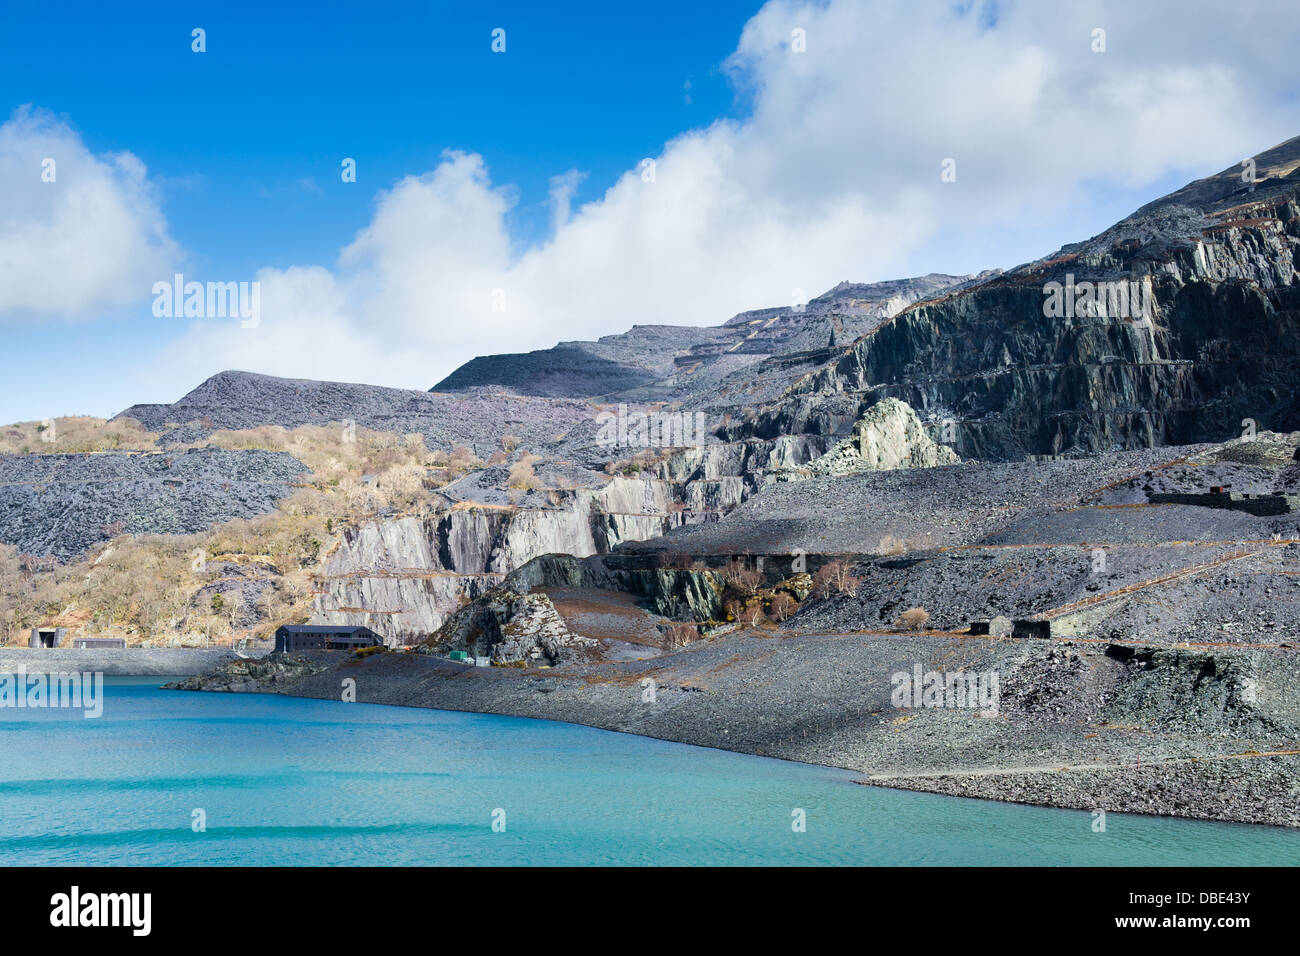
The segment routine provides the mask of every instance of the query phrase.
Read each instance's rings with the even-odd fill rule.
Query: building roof
[[[284,625],[277,629],[277,633],[284,632],[288,634],[316,634],[339,635],[354,635],[360,632],[371,634],[375,633],[365,626],[315,625]]]

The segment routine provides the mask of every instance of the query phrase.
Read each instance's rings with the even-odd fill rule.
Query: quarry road
[[[1174,581],[1189,576],[1202,573],[1227,564],[1257,555],[1269,547],[1290,544],[1290,540],[1284,542],[1279,540],[1263,542],[1236,550],[1210,561],[1187,566],[1166,574],[1134,583],[1112,591],[1092,596],[1047,610],[1035,616],[1040,619],[1049,619],[1123,597],[1151,587]]]
[[[1164,647],[1183,648],[1204,647],[1208,648],[1257,649],[1279,650],[1288,651],[1297,649],[1294,644],[1286,643],[1262,643],[1177,641],[1167,645],[1154,644],[1150,642],[1120,640],[1105,638],[1064,637],[1055,640],[1062,642],[1095,643],[1144,648],[1160,648]]]
[[[1126,476],[1085,493],[1081,498],[1086,501],[1091,498],[1099,496],[1110,490],[1121,487],[1145,475],[1187,463],[1191,456],[1183,456],[1143,469],[1139,469]]]
[[[1288,642],[1276,643],[1204,642],[1180,641],[1160,645],[1149,641],[1137,641],[1108,638],[1093,638],[1070,635],[1040,640],[1044,644],[1065,643],[1085,643],[1157,648],[1168,647],[1219,647],[1243,649],[1299,650],[1297,646]],[[983,634],[972,634],[966,631],[937,631],[856,630],[852,631],[799,631],[795,634],[801,638],[836,638],[866,636],[873,637],[942,637],[965,640],[999,641],[1030,640]]]
[[[931,550],[938,552],[1025,550],[1039,550],[1056,548],[1105,549],[1192,547],[1255,546],[1272,546],[1300,544],[1300,538],[1261,538],[1253,539],[1198,540],[1111,542],[1104,541],[991,544],[969,544],[940,546]]]
[[[1296,755],[1300,755],[1300,750],[1280,750],[1276,751],[1212,755],[1190,758],[1171,758],[1157,759],[1144,763],[1097,763],[1056,766],[1046,765],[1005,768],[971,768],[954,770],[869,774],[864,782],[906,779],[917,779],[998,776],[1007,776],[1021,774],[1113,770],[1128,769],[1145,765],[1151,767],[1194,764],[1214,760],[1242,760]]]

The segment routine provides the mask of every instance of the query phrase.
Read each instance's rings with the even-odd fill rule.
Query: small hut
[[[127,645],[124,637],[76,637],[71,640],[70,647],[80,649],[126,649]]]
[[[56,648],[61,646],[67,631],[66,627],[35,627],[30,630],[29,648]]]
[[[1017,620],[1013,622],[1012,637],[1016,638],[1039,639],[1051,639],[1051,625],[1049,620]]]

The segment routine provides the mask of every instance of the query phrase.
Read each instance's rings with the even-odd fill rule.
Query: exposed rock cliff
[[[595,646],[597,642],[571,632],[547,596],[541,593],[531,593],[507,586],[495,589],[455,613],[419,651],[423,653],[441,654],[456,650],[467,651],[476,657],[489,656],[495,665],[530,661],[559,664],[575,649]]]
[[[298,655],[276,653],[260,659],[241,659],[230,661],[210,672],[192,676],[164,685],[169,689],[214,691],[240,693],[262,693],[275,692],[294,686],[306,678],[327,670],[327,665],[319,660],[311,660]]]
[[[471,360],[433,387],[435,391],[463,390],[481,386],[504,387],[523,395],[605,398],[626,401],[697,401],[707,405],[737,405],[753,400],[765,387],[777,394],[806,370],[802,365],[824,349],[842,346],[918,299],[983,277],[932,275],[867,284],[844,282],[803,304],[746,311],[715,327],[636,326],[626,333],[606,336],[595,342],[563,342],[553,348],[526,353],[484,356]]]
[[[802,471],[811,476],[846,475],[862,471],[930,467],[960,463],[960,458],[950,449],[931,440],[912,409],[896,399],[887,398],[873,406],[855,423],[850,438],[840,441],[827,453],[813,461]]]
[[[677,485],[660,479],[616,478],[600,489],[573,489],[553,496],[556,503],[548,506],[488,506],[465,502],[437,516],[380,518],[345,530],[337,550],[326,560],[320,576],[321,590],[316,602],[317,620],[332,623],[365,624],[394,641],[421,639],[437,630],[452,611],[502,582],[506,573],[545,553],[561,552],[581,557],[607,552],[624,541],[654,538],[681,524],[705,520],[706,514],[677,506]],[[721,511],[739,502],[739,488],[734,501],[714,498]]]
[[[505,575],[541,555],[560,553],[581,557],[609,553],[623,544],[657,538],[675,528],[717,520],[758,491],[772,474],[801,466],[821,453],[830,441],[816,436],[710,444],[667,451],[641,475],[604,477],[604,485],[512,495],[498,489],[501,482],[472,476],[441,491],[455,502],[451,509],[431,517],[398,516],[372,520],[344,529],[339,544],[320,569],[315,622],[367,625],[393,642],[420,641],[440,628],[453,611],[503,582]]]
[[[506,434],[523,440],[510,454],[537,456],[541,488],[511,488],[509,460],[439,489],[430,514],[384,516],[349,527],[321,570],[317,619],[369,625],[392,639],[422,638],[527,562],[553,551],[588,557],[671,532],[676,543],[725,538],[771,553],[825,549],[833,535],[808,534],[770,484],[805,469],[817,481],[867,468],[922,467],[965,459],[1004,460],[1222,440],[1240,434],[1245,418],[1261,429],[1300,429],[1300,137],[1258,156],[1259,182],[1243,184],[1233,168],[1152,203],[1100,235],[1008,272],[967,277],[933,276],[865,286],[842,284],[806,305],[747,312],[714,329],[636,328],[623,335],[522,356],[489,356],[458,371],[435,393],[222,373],[171,406],[137,406],[127,412],[176,441],[220,427],[353,421],[379,430],[422,433],[433,448],[466,443],[487,457],[501,452]],[[683,449],[610,446],[597,439],[597,419],[609,410],[584,399],[596,396],[705,412],[709,428],[703,442]],[[901,535],[913,517],[905,508],[896,527],[872,527],[873,541],[853,542],[862,551],[883,549],[885,536],[942,540],[951,529],[927,526]],[[1054,294],[1099,286],[1124,289],[1124,296],[1064,293],[1064,307]],[[753,503],[717,533],[716,519]]]
[[[928,422],[954,419],[956,450],[966,457],[998,458],[1224,440],[1240,432],[1244,418],[1276,430],[1300,427],[1297,386],[1300,381],[1300,184],[1300,137],[1264,155],[1277,160],[1256,187],[1219,176],[1203,190],[1190,187],[1180,195],[1195,206],[1168,202],[1148,207],[1093,239],[960,291],[913,305],[867,334],[827,367],[807,377],[748,421],[723,428],[725,438],[830,433],[885,396],[903,399]],[[1145,316],[1110,299],[1073,302],[1064,315],[1050,315],[1049,284],[1120,283],[1152,306]]]

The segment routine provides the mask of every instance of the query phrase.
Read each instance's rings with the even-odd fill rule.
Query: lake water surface
[[[1105,833],[1093,832],[1091,813],[1004,804],[858,786],[851,773],[542,721],[283,697],[163,691],[157,678],[107,678],[103,717],[85,720],[78,711],[0,709],[0,858],[9,865],[578,864],[1215,864],[1293,865],[1300,862],[1300,831],[1108,813]]]

